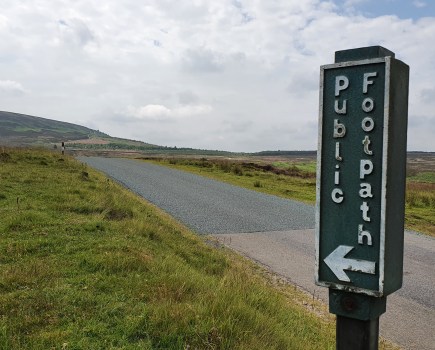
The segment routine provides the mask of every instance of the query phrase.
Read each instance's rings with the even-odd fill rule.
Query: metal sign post
[[[316,245],[316,284],[329,288],[329,298],[330,312],[337,314],[337,349],[377,349],[379,317],[386,310],[386,296],[401,288],[403,269],[404,200],[405,189],[409,67],[395,58],[394,53],[380,46],[375,46],[335,52],[335,64],[321,66],[320,88],[319,135],[317,173]]]

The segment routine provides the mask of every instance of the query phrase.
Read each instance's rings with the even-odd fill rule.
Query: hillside
[[[25,145],[39,145],[84,139],[89,139],[93,137],[107,137],[108,135],[92,129],[75,124],[47,119],[38,117],[10,112],[0,111],[0,140],[1,144],[18,146]]]
[[[57,144],[64,142],[70,150],[128,150],[141,151],[148,150],[165,149],[165,147],[149,144],[144,142],[112,137],[102,132],[85,127],[80,125],[33,116],[10,112],[0,111],[0,145],[9,146],[39,146],[52,147]]]
[[[0,111],[0,145],[7,146],[40,146],[51,147],[64,141],[69,151],[77,151],[96,152],[99,154],[107,154],[102,152],[123,152],[125,151],[138,153],[155,154],[222,155],[227,155],[231,153],[211,150],[200,150],[189,148],[168,147],[150,144],[145,142],[113,137],[99,131],[71,123],[58,121],[39,117],[10,112]]]

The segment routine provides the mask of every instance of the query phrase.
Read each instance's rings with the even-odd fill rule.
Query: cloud
[[[165,121],[183,118],[187,118],[195,116],[208,114],[212,111],[212,107],[208,105],[181,105],[171,108],[169,108],[163,105],[153,104],[143,106],[139,107],[128,107],[126,113],[124,113],[127,117],[134,118],[131,120],[140,121]]]
[[[370,1],[368,0],[347,0],[344,2],[344,6],[347,7],[352,7],[356,5],[358,5],[365,2]]]
[[[433,136],[435,132],[435,117],[432,113],[432,116],[414,115],[409,115],[408,128],[408,150],[426,150],[433,151],[435,148],[427,148],[427,145],[433,144]]]
[[[208,105],[183,105],[185,106],[180,106],[173,109],[173,114],[178,117],[183,117],[181,118],[200,115],[204,115],[209,113],[212,111],[212,107]]]
[[[129,107],[128,111],[130,112],[128,114],[133,116],[139,119],[164,119],[170,116],[171,112],[172,111],[168,108],[164,106],[160,105],[154,105],[150,104],[152,105],[148,105],[141,107],[136,108],[132,107]]]
[[[414,6],[418,8],[422,8],[427,6],[427,3],[423,1],[417,0],[415,0],[412,2]]]
[[[3,93],[7,93],[15,95],[20,95],[25,93],[26,91],[20,83],[15,81],[9,80],[0,80],[0,89]]]
[[[246,133],[250,130],[252,130],[253,122],[249,120],[234,121],[228,120],[226,120],[222,122],[223,130],[224,132],[237,134]]]
[[[64,43],[80,47],[83,47],[90,43],[95,42],[95,37],[94,35],[88,26],[83,20],[76,18],[72,18],[67,20],[61,19],[58,20],[59,38]]]
[[[9,23],[7,22],[9,22],[7,17],[3,15],[0,14],[0,30],[2,30],[6,29]]]
[[[215,73],[221,71],[223,68],[223,56],[217,52],[212,50],[203,48],[197,49],[189,49],[185,51],[183,62],[184,67],[188,70],[193,72],[204,73]]]
[[[320,65],[333,63],[334,51],[374,45],[383,45],[411,67],[409,141],[423,150],[435,150],[435,140],[428,134],[434,113],[433,78],[435,74],[435,45],[429,45],[435,35],[435,16],[428,16],[418,19],[401,19],[393,13],[387,16],[365,16],[364,12],[346,11],[346,7],[365,8],[361,0],[340,1],[306,0],[302,1],[284,0],[262,1],[253,0],[191,1],[149,0],[144,4],[133,0],[96,2],[81,0],[60,2],[55,8],[48,0],[21,2],[14,0],[4,0],[0,17],[0,103],[3,109],[72,122],[92,122],[102,131],[122,137],[141,135],[143,141],[168,145],[167,135],[177,134],[169,141],[179,146],[247,151],[270,149],[315,149],[317,139],[318,93]],[[414,1],[415,6],[425,1]]]
[[[426,88],[421,90],[421,99],[423,103],[428,104],[434,104],[435,102],[435,88]]]
[[[197,95],[190,91],[186,90],[187,91],[183,91],[178,94],[178,97],[180,104],[185,105],[187,105],[194,104],[198,102],[199,98]]]

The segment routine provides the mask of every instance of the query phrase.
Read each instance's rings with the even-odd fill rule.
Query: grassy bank
[[[406,227],[435,237],[435,181],[431,182],[416,182],[410,178],[407,182],[406,209],[406,213],[405,217],[406,221]]]
[[[293,162],[279,161],[267,163],[261,162],[235,161],[219,159],[204,159],[159,158],[161,159],[146,159],[148,161],[201,175],[250,189],[286,198],[298,200],[311,204],[315,204],[315,177],[316,167],[315,162]],[[405,220],[407,228],[435,237],[435,172],[413,170],[411,176],[407,178],[406,209]]]
[[[164,214],[103,176],[67,157],[40,151],[7,150],[0,156],[0,265],[0,349],[276,349],[334,349],[334,330],[330,318],[317,316],[319,306],[307,296],[286,285],[276,289],[257,267],[225,249],[212,247]]]
[[[287,198],[296,199],[308,203],[314,203],[315,199],[315,173],[310,170],[312,166],[307,163],[295,164],[283,166],[284,162],[279,162],[277,167],[271,164],[259,164],[252,162],[233,161],[222,159],[212,159],[158,158],[149,158],[144,160],[157,164],[163,165],[201,175],[250,189]]]

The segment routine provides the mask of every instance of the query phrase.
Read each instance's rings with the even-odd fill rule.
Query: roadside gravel
[[[167,212],[198,233],[205,234],[293,230],[314,228],[314,207],[302,203],[252,191],[192,174],[136,160],[115,158],[83,157],[78,157],[79,160],[105,173],[112,178]]]

